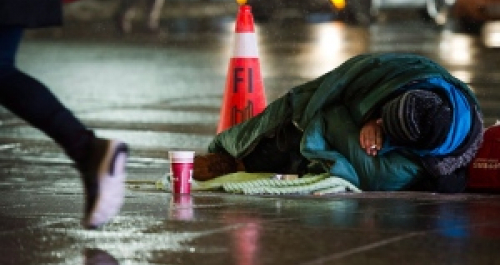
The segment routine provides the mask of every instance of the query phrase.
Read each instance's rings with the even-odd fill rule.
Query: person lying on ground
[[[249,172],[266,172],[303,175],[309,173],[317,174],[326,172],[346,180],[365,191],[422,190],[440,192],[462,192],[466,186],[466,168],[480,147],[484,130],[481,110],[475,95],[466,84],[451,75],[445,68],[423,56],[405,53],[374,53],[355,56],[331,71],[313,80],[297,86],[267,106],[263,112],[216,135],[208,147],[208,154],[195,156],[193,179],[206,180],[225,174],[241,170]]]

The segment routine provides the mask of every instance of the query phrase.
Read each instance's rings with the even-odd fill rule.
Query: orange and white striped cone
[[[217,131],[219,133],[262,112],[266,106],[266,102],[264,88],[260,68],[260,64],[258,56],[257,41],[254,26],[253,17],[250,5],[240,5],[235,27],[236,35],[234,46],[233,54],[230,60],[224,96],[220,113],[220,119]]]

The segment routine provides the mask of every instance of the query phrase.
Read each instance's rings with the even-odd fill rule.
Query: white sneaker
[[[93,142],[91,147],[89,160],[84,165],[80,167],[84,184],[86,196],[85,215],[83,221],[83,226],[90,229],[95,229],[105,224],[114,216],[118,213],[123,203],[125,191],[126,166],[128,155],[128,146],[124,143],[117,140],[100,139],[96,138]]]

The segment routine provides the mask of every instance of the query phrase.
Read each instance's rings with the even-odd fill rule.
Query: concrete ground
[[[79,223],[82,198],[79,183],[61,172],[66,166],[53,167],[54,173],[40,178],[32,177],[25,179],[12,177],[2,181],[2,194],[0,226],[0,263],[6,264],[252,264],[498,264],[500,241],[500,204],[498,196],[459,195],[442,195],[423,193],[381,193],[345,194],[325,197],[303,196],[289,196],[281,197],[232,195],[223,193],[197,193],[177,196],[148,189],[145,185],[132,185],[128,190],[125,205],[120,215],[99,231],[83,230]]]

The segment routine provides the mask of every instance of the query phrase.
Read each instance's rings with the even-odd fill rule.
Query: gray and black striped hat
[[[391,100],[382,107],[382,126],[385,132],[394,145],[398,145],[421,149],[431,149],[436,147],[443,143],[447,136],[452,122],[452,111],[447,100],[443,100],[439,95],[431,91],[415,89],[416,90],[410,90],[402,94]]]

